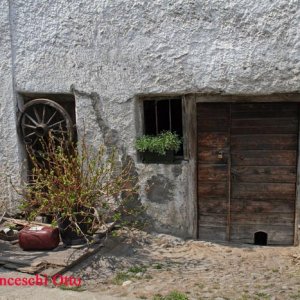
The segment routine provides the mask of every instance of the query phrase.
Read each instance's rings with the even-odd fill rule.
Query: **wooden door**
[[[199,223],[199,238],[206,240],[217,240],[222,241],[229,240],[237,242],[254,243],[254,233],[261,231],[267,233],[268,239],[268,244],[293,244],[294,236],[294,223],[296,194],[298,127],[298,105],[294,103],[263,103],[241,104],[198,104],[198,189]]]

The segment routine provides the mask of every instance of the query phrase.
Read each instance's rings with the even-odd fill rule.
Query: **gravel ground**
[[[145,299],[153,299],[154,294],[165,295],[175,290],[185,293],[189,299],[284,299],[300,299],[300,247],[278,247],[246,245],[223,245],[200,241],[185,241],[171,236],[159,234],[150,235],[144,232],[137,231],[124,238],[111,238],[107,240],[103,250],[73,270],[72,273],[82,278],[87,288],[93,291],[104,291],[111,295],[135,297]]]
[[[44,288],[38,287],[30,288],[26,298],[26,288],[14,287],[15,292],[19,294],[22,289],[22,299],[121,299],[154,299],[155,295],[162,295],[159,299],[173,291],[183,292],[190,299],[212,299],[216,300],[229,299],[273,299],[300,299],[300,247],[278,247],[246,245],[224,245],[200,241],[185,241],[175,237],[161,234],[150,234],[140,231],[129,232],[122,232],[120,237],[111,237],[106,239],[102,250],[68,272],[66,276],[81,277],[85,291],[81,292],[74,290],[63,290],[59,288]],[[21,298],[13,298],[11,287],[0,287],[0,299],[21,299]],[[49,291],[47,298],[39,297],[41,290]],[[1,273],[10,276],[11,272]]]

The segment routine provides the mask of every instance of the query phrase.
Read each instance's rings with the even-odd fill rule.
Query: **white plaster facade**
[[[300,2],[296,0],[267,0],[263,1],[247,0],[113,0],[0,0],[0,166],[18,179],[23,158],[16,127],[16,118],[23,94],[30,93],[54,94],[58,93],[75,94],[77,125],[81,130],[84,123],[90,139],[117,145],[122,153],[131,157],[135,161],[141,184],[145,184],[154,177],[162,180],[161,189],[168,183],[167,201],[158,202],[154,199],[148,199],[146,191],[141,191],[142,201],[147,204],[149,213],[156,221],[155,226],[157,230],[187,237],[195,237],[195,203],[191,196],[192,176],[195,160],[191,158],[176,165],[145,165],[138,162],[134,145],[135,138],[140,132],[139,95],[174,95],[201,94],[264,95],[276,93],[300,93]],[[10,201],[12,194],[2,187],[1,195]]]

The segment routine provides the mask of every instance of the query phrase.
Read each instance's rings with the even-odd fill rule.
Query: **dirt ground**
[[[161,234],[150,234],[140,231],[136,231],[132,233],[122,233],[120,237],[111,237],[106,239],[103,248],[96,254],[74,268],[64,275],[78,277],[82,279],[85,292],[60,290],[61,293],[77,293],[79,298],[84,299],[97,299],[90,295],[101,295],[100,299],[108,299],[108,297],[124,297],[128,299],[161,299],[170,292],[177,291],[184,293],[190,299],[212,299],[216,300],[227,299],[273,299],[300,299],[300,247],[280,247],[245,245],[225,245],[193,240],[185,241],[175,237]],[[0,289],[0,300],[4,296]]]
[[[120,242],[121,238],[111,238],[106,241],[103,250],[73,270],[72,273],[82,278],[88,290],[93,291],[105,291],[111,295],[126,296],[152,300],[154,295],[165,295],[175,290],[185,293],[191,299],[300,299],[300,247],[278,247],[246,245],[221,245],[207,242],[190,240],[186,241],[171,236],[159,234],[151,235],[137,230],[134,234],[130,234]]]

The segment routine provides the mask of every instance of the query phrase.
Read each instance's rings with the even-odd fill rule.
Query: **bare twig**
[[[0,218],[0,222],[1,224],[2,220],[4,217],[6,213],[6,211],[5,211]]]
[[[5,221],[11,222],[17,225],[27,226],[32,225],[46,226],[50,226],[50,224],[43,223],[39,222],[31,221],[31,222],[23,220],[11,218],[4,217],[4,216],[3,214],[2,219]]]

